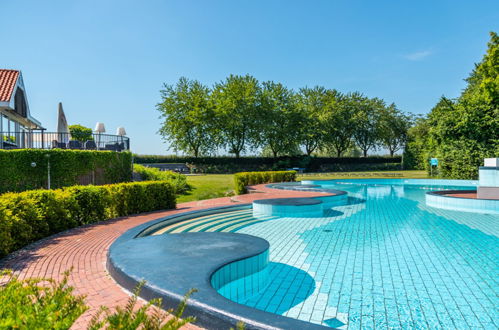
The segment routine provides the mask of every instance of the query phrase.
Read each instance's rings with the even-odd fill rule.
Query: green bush
[[[176,194],[180,194],[185,192],[189,189],[189,185],[187,183],[187,176],[171,171],[161,171],[156,168],[148,167],[138,164],[134,164],[133,171],[138,174],[139,174],[142,180],[151,181],[166,181],[171,183],[175,189]]]
[[[162,298],[150,300],[147,304],[137,307],[138,298],[141,288],[145,283],[143,280],[135,289],[133,295],[129,298],[125,307],[117,306],[113,312],[106,306],[102,306],[97,314],[91,320],[88,329],[91,330],[105,329],[109,330],[128,329],[161,330],[176,330],[181,328],[185,325],[196,320],[195,317],[188,317],[182,318],[188,299],[192,293],[198,291],[193,289],[188,292],[175,311],[172,308],[167,311],[162,310]]]
[[[78,141],[85,142],[89,140],[93,140],[92,129],[78,124],[74,124],[76,125],[71,125],[70,124],[69,129],[71,136],[71,138]]]
[[[145,181],[143,182],[126,183],[106,186],[111,196],[110,207],[110,213],[113,217],[152,211],[156,210],[176,208],[176,198],[174,188],[170,183],[163,181]]]
[[[176,198],[174,188],[168,181],[145,181],[144,182],[126,183],[98,186],[77,186],[53,190],[36,190],[17,193],[7,193],[0,196],[0,257],[42,238],[68,229],[120,216],[165,209],[173,209],[176,205]]]
[[[47,161],[50,160],[51,188],[60,188],[79,184],[81,176],[92,174],[97,177],[98,184],[106,184],[131,181],[132,175],[132,155],[128,152],[76,150],[67,150],[55,149],[49,150],[27,149],[19,149],[17,150],[0,150],[0,193],[7,192],[16,192],[47,187]],[[32,167],[32,163],[36,163],[36,167]]]
[[[73,296],[73,287],[67,285],[68,279],[68,272],[65,273],[62,281],[58,282],[51,279],[34,279],[20,280],[8,271],[0,272],[0,277],[7,278],[7,284],[0,286],[0,329],[69,329],[74,322],[87,308],[84,303],[84,296]]]
[[[286,156],[274,158],[270,157],[257,157],[253,156],[236,158],[226,156],[210,157],[169,156],[147,155],[134,155],[134,162],[139,164],[154,163],[187,163],[193,172],[219,174],[243,172],[244,171],[265,171],[286,170],[293,167],[305,168],[306,172],[315,172],[330,171],[331,168],[337,168],[337,171],[354,171],[361,166],[363,171],[380,169],[384,164],[389,164],[396,163],[400,164],[401,160],[401,156],[387,157],[382,156],[358,157],[312,157],[304,155],[300,156]]]
[[[242,172],[234,174],[235,184],[235,188],[236,194],[243,194],[247,192],[246,186],[260,184],[264,183],[283,182],[292,182],[296,180],[296,171],[268,171],[266,172]]]

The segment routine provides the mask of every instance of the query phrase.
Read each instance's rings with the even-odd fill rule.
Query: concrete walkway
[[[177,204],[177,209],[130,216],[110,220],[69,230],[39,241],[25,248],[15,252],[0,261],[0,269],[8,268],[13,270],[20,279],[39,277],[60,279],[63,272],[72,269],[68,285],[75,286],[75,294],[82,294],[86,296],[86,303],[90,308],[73,325],[72,329],[86,329],[88,322],[102,305],[112,307],[125,304],[129,296],[110,276],[106,269],[107,252],[113,241],[127,230],[143,223],[169,215],[219,206],[249,203],[256,199],[323,196],[330,194],[320,193],[279,190],[266,188],[264,184],[253,187],[253,191],[260,191],[250,194]],[[199,329],[193,325],[187,325],[186,329]]]

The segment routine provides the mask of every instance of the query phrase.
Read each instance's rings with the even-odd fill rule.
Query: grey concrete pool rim
[[[238,321],[243,321],[248,329],[330,329],[332,328],[275,314],[238,304],[220,295],[211,285],[211,276],[220,268],[231,263],[261,254],[269,248],[269,243],[264,239],[244,234],[216,232],[210,233],[188,233],[147,236],[148,228],[165,223],[170,224],[208,213],[249,208],[249,205],[239,205],[212,208],[200,211],[193,211],[160,218],[128,230],[113,243],[108,251],[107,267],[110,274],[120,285],[131,292],[141,280],[147,280],[139,296],[145,299],[163,298],[163,308],[172,308],[178,305],[187,291],[193,287],[199,290],[190,298],[184,316],[195,316],[198,320],[194,323],[209,329],[228,329],[235,326]]]
[[[268,199],[256,200],[252,203],[257,204],[267,205],[286,206],[298,206],[313,205],[322,204],[322,201],[312,198],[275,198],[271,199]]]

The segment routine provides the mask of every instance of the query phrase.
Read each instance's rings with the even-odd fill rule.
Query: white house
[[[35,130],[44,130],[40,122],[31,116],[26,94],[26,90],[24,85],[21,71],[17,70],[0,69],[0,149],[7,148],[19,148],[30,147],[31,142],[30,138],[33,134],[28,134]]]

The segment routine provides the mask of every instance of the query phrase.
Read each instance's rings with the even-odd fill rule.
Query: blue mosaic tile
[[[330,184],[323,188],[346,190],[349,194],[348,204],[334,207],[319,218],[288,218],[272,217],[255,223],[250,210],[234,213],[243,222],[235,227],[209,226],[257,236],[268,240],[270,244],[268,282],[263,290],[251,290],[252,285],[262,285],[258,280],[251,282],[238,279],[227,283],[225,278],[220,280],[223,295],[249,306],[308,321],[346,329],[390,328],[433,329],[499,329],[499,282],[499,215],[477,214],[430,207],[425,204],[425,192],[442,189],[437,186],[399,185],[382,185]],[[243,292],[235,290],[236,298],[231,297],[231,286],[245,285]],[[230,221],[230,212],[212,221]],[[247,272],[248,263],[239,271],[238,275]]]

